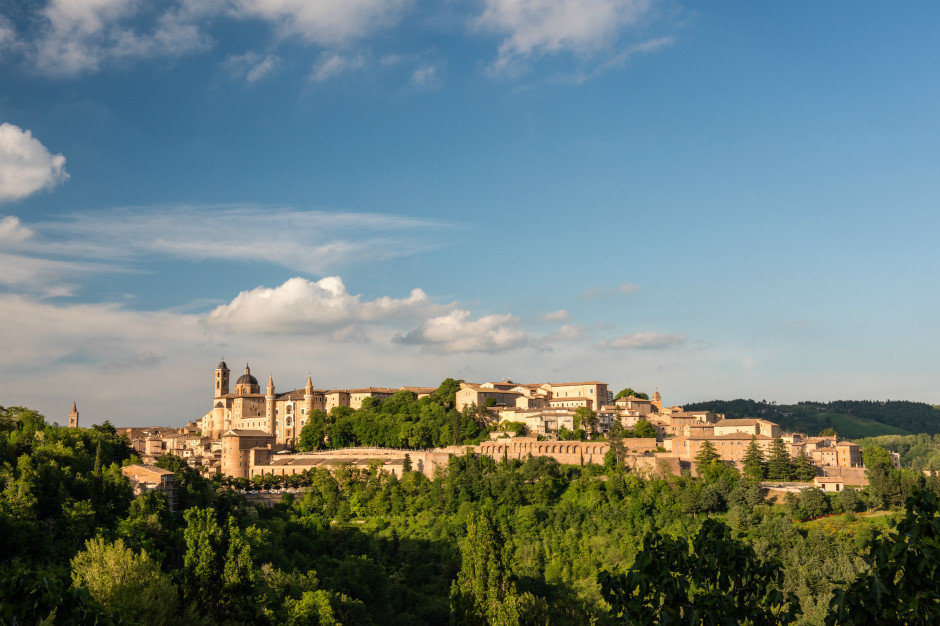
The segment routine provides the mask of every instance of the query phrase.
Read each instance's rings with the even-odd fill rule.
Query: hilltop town
[[[477,416],[489,430],[488,439],[471,446],[455,445],[418,449],[358,447],[296,452],[302,430],[315,412],[333,413],[339,406],[353,411],[403,393],[422,399],[436,390],[428,387],[316,389],[309,375],[304,388],[278,392],[271,376],[264,390],[248,365],[231,386],[231,371],[223,360],[215,370],[210,411],[180,428],[122,428],[146,466],[165,454],[173,454],[208,476],[219,474],[237,479],[296,475],[317,467],[376,467],[400,477],[408,465],[430,477],[454,455],[470,453],[497,458],[525,459],[530,455],[551,457],[564,464],[601,464],[614,445],[620,450],[623,464],[638,471],[660,475],[696,474],[696,458],[707,447],[724,463],[742,469],[748,448],[754,444],[769,458],[775,445],[783,445],[791,458],[809,462],[817,486],[830,491],[867,484],[859,445],[830,436],[809,436],[803,433],[782,432],[778,424],[762,418],[732,419],[710,411],[689,411],[665,404],[658,390],[649,398],[631,394],[616,397],[606,382],[592,381],[519,384],[510,380],[476,383],[460,382],[454,397],[455,410]],[[641,423],[646,436],[620,437],[618,432],[632,433]],[[69,419],[70,426],[78,426],[78,414],[75,405]],[[583,441],[571,436],[579,427],[587,433]]]

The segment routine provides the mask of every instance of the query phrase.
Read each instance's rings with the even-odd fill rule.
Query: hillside
[[[792,405],[779,405],[762,401],[738,399],[729,401],[718,400],[688,404],[684,408],[688,410],[707,410],[724,414],[729,418],[759,417],[779,423],[784,429],[815,435],[831,427],[842,437],[850,439],[886,435],[902,435],[915,433],[940,434],[940,410],[928,404],[903,401],[836,401],[825,403],[807,401]]]

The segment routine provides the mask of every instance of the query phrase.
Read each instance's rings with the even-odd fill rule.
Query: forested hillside
[[[896,434],[900,435],[920,433],[940,434],[940,410],[928,404],[904,401],[835,401],[827,403],[811,402],[801,402],[795,405],[781,405],[760,401],[738,399],[729,401],[718,400],[688,404],[684,408],[688,410],[707,410],[724,414],[729,418],[765,418],[780,424],[784,429],[814,435],[831,428],[844,438],[854,438]]]
[[[864,516],[865,509],[898,508],[908,496],[940,490],[940,479],[893,469],[886,454],[875,447],[865,453],[873,474],[870,490],[827,495],[814,489],[767,504],[756,481],[768,468],[757,458],[744,476],[709,457],[700,459],[703,479],[632,475],[610,455],[606,466],[562,466],[550,458],[496,462],[487,457],[458,456],[433,480],[411,471],[402,477],[341,467],[333,473],[320,469],[295,477],[267,477],[258,484],[272,489],[287,483],[297,488],[272,508],[251,505],[226,479],[207,480],[172,455],[157,462],[176,473],[182,511],[171,515],[163,495],[151,494],[135,500],[119,466],[136,460],[126,442],[107,424],[85,430],[48,426],[40,415],[25,409],[0,409],[0,622],[86,624],[562,624],[665,623],[673,613],[696,625],[711,611],[762,623],[833,623],[883,623],[887,616],[937,618],[938,557],[907,539],[940,526],[940,514],[929,497],[907,513],[903,534],[888,532],[891,515]],[[887,549],[899,564],[915,558],[920,578],[911,582],[877,557]],[[891,599],[911,598],[909,604],[872,604],[871,586],[891,584]],[[631,586],[638,580],[658,581],[656,585]],[[818,516],[849,511],[844,515],[807,521]]]

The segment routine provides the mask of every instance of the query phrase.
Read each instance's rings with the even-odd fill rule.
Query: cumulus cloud
[[[43,189],[49,189],[67,180],[69,176],[65,169],[65,157],[60,154],[53,155],[42,143],[33,137],[31,132],[9,123],[2,123],[0,127],[0,202],[20,199]]]
[[[273,54],[269,54],[263,57],[256,52],[250,51],[241,55],[233,55],[229,56],[226,63],[231,74],[236,78],[243,79],[250,83],[258,81],[275,69],[280,62],[280,57]]]
[[[44,237],[43,250],[49,254],[101,260],[124,261],[152,255],[189,259],[214,259],[267,262],[310,274],[323,274],[343,264],[380,261],[430,251],[442,245],[439,238],[432,238],[429,233],[446,227],[443,223],[379,214],[314,211],[226,205],[222,206],[166,206],[90,211],[58,217],[57,221],[31,224],[38,236]],[[229,242],[244,240],[246,229],[250,229],[253,246],[232,246]]]
[[[465,352],[498,352],[520,347],[526,344],[528,340],[526,333],[518,327],[519,319],[509,314],[488,315],[475,320],[471,319],[471,311],[456,309],[446,314],[430,318],[407,334],[396,336],[394,340],[398,343],[422,346],[432,351],[444,353]]]
[[[232,12],[239,17],[261,19],[275,24],[282,35],[298,35],[312,43],[328,46],[336,46],[365,36],[378,29],[394,25],[408,7],[413,3],[409,0],[232,0]]]
[[[587,55],[614,42],[623,28],[636,23],[648,12],[650,0],[485,0],[485,10],[475,22],[480,28],[506,35],[499,48],[498,57],[493,66],[494,71],[507,71],[517,61],[528,57],[564,51]]]
[[[362,68],[366,62],[365,57],[361,55],[357,55],[349,56],[334,52],[321,54],[314,65],[313,70],[310,75],[311,80],[322,82],[346,72]]]
[[[596,347],[603,349],[618,349],[622,350],[641,349],[662,349],[674,347],[683,344],[686,340],[686,335],[682,334],[671,334],[655,332],[637,332],[639,333],[628,334],[609,340],[604,340],[597,342]]]
[[[395,319],[423,317],[431,313],[443,311],[444,307],[434,305],[422,289],[413,289],[409,297],[402,299],[383,297],[366,302],[360,295],[350,295],[340,277],[333,276],[313,282],[300,277],[292,278],[276,288],[261,287],[240,293],[232,302],[218,307],[206,316],[207,323],[242,332],[279,333],[306,333],[347,327],[358,322],[377,322]]]

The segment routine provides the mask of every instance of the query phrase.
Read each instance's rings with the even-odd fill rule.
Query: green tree
[[[184,588],[190,601],[207,609],[210,614],[217,614],[221,603],[222,559],[221,555],[223,539],[222,530],[216,520],[214,510],[195,507],[185,510],[184,517],[187,526],[184,531],[184,537],[186,548],[183,565],[185,584]]]
[[[634,391],[632,388],[628,387],[620,390],[615,396],[615,400],[626,397],[635,397],[641,399],[648,400],[649,396],[645,393]]]
[[[830,509],[828,500],[822,490],[817,488],[801,489],[799,500],[799,507],[805,512],[808,517],[813,518],[825,515]]]
[[[325,441],[329,431],[329,419],[325,411],[319,410],[313,410],[308,415],[306,424],[302,427],[297,445],[297,449],[302,451],[321,450],[328,448]]]
[[[797,481],[808,482],[813,481],[816,475],[816,468],[810,461],[803,450],[801,449],[793,461],[793,476]]]
[[[744,470],[744,475],[749,478],[759,481],[764,479],[766,473],[765,458],[762,447],[757,444],[756,437],[752,437],[747,449],[743,458]]]
[[[621,464],[626,457],[626,450],[623,441],[625,430],[619,419],[615,419],[606,437],[610,446],[608,452],[612,457],[609,469],[613,469]],[[607,465],[607,461],[605,456],[605,465]]]
[[[700,446],[695,458],[696,462],[696,471],[698,475],[704,477],[708,475],[713,471],[715,467],[720,461],[720,456],[711,440],[704,440]]]
[[[87,588],[94,599],[111,608],[117,618],[121,621],[153,626],[177,623],[178,596],[176,588],[168,576],[162,572],[159,564],[151,559],[145,551],[138,554],[126,547],[120,538],[112,544],[100,538],[87,540],[84,551],[79,552],[71,561],[73,586]]]
[[[710,519],[705,521],[691,542],[654,533],[645,536],[631,568],[626,574],[613,574],[602,570],[598,576],[602,595],[611,607],[609,614],[617,623],[638,624],[742,624],[766,625],[792,623],[801,613],[799,601],[793,593],[783,593],[784,577],[782,568],[775,560],[761,561],[751,547],[733,539],[730,528],[718,521]]]
[[[895,468],[889,454],[884,448],[877,446],[867,446],[863,452],[863,460],[866,470],[866,475],[869,481],[868,491],[871,505],[877,508],[886,508],[892,506],[898,506],[902,501],[901,478],[901,472]]]
[[[526,608],[537,604],[531,594],[519,595],[511,571],[509,551],[504,549],[508,544],[488,511],[473,511],[467,521],[467,535],[461,547],[462,565],[456,580],[452,584],[450,593],[452,622],[458,625],[493,625],[508,626],[523,623],[526,616]]]
[[[640,418],[637,422],[633,429],[633,436],[640,438],[656,438],[658,435],[656,428],[644,418]]]
[[[786,443],[779,437],[774,439],[770,449],[767,471],[767,479],[774,480],[787,481],[791,480],[791,465],[789,452]]]
[[[598,417],[596,412],[587,407],[581,406],[583,407],[577,407],[574,412],[574,424],[575,430],[581,428],[590,433],[595,432],[598,424]]]
[[[830,611],[826,619],[827,626],[838,624],[861,624],[924,625],[940,623],[940,512],[936,495],[929,491],[916,494],[907,500],[904,519],[883,540],[876,540],[870,549],[871,570],[864,572],[844,590],[838,588],[830,604]]]

